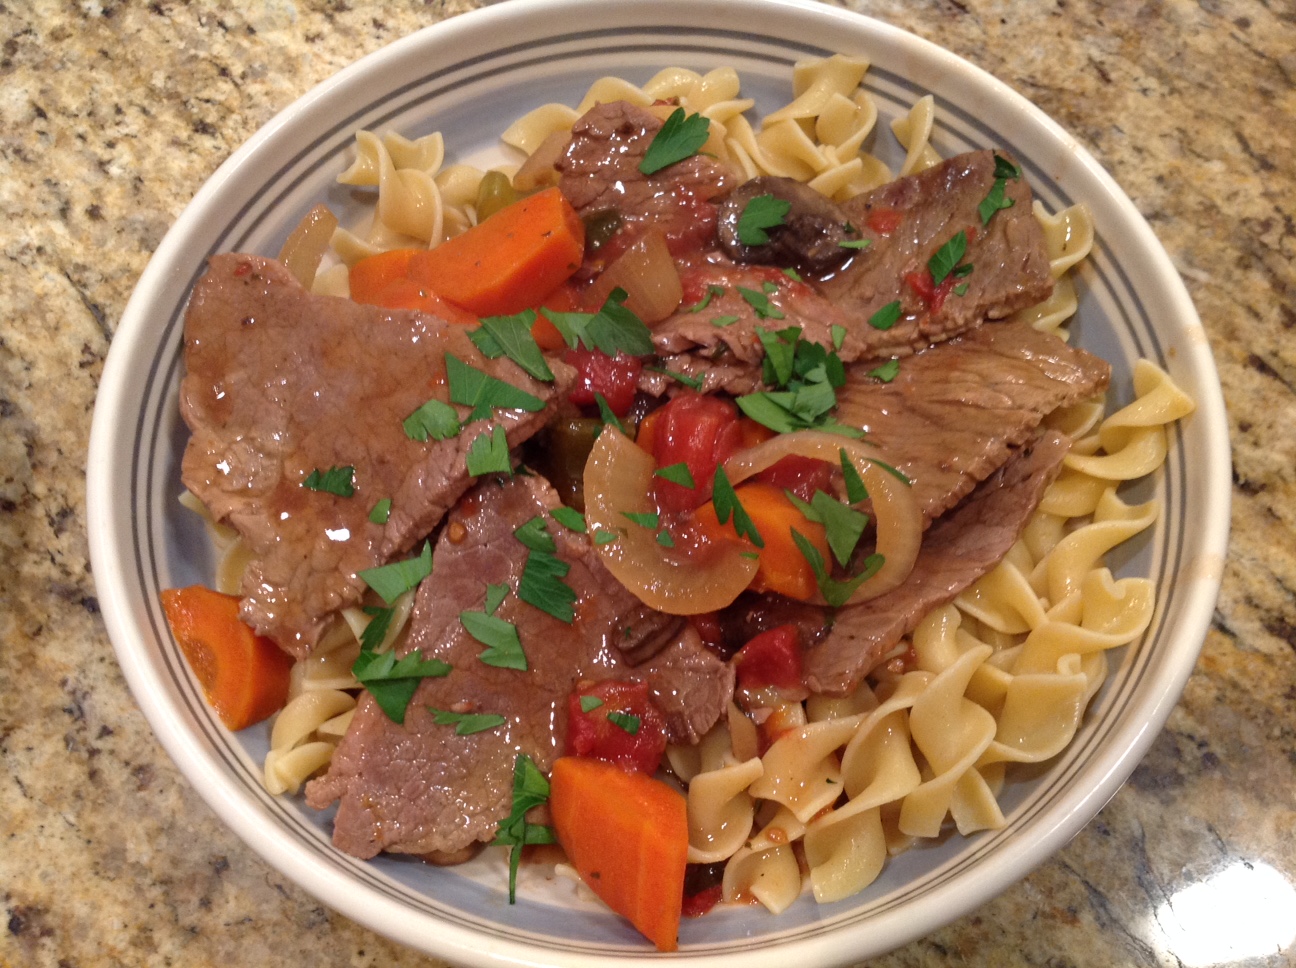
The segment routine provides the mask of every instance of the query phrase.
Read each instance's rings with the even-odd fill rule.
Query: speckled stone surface
[[[437,965],[327,910],[257,858],[212,815],[163,753],[127,690],[100,619],[87,557],[83,476],[90,420],[103,359],[131,289],[166,228],[217,164],[279,109],[350,61],[415,29],[475,5],[465,1],[361,3],[279,0],[107,3],[0,0],[0,548],[5,566],[0,582],[0,964],[28,966],[155,965]],[[1097,819],[1052,860],[983,909],[874,963],[881,966],[1283,965],[1296,962],[1296,372],[1296,9],[1289,0],[850,0],[849,5],[936,41],[999,76],[1062,123],[1111,171],[1149,220],[1188,283],[1212,342],[1227,401],[1234,446],[1232,541],[1214,624],[1183,698],[1143,764]]]

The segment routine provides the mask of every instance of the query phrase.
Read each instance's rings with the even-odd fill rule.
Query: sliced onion
[[[570,141],[570,132],[565,130],[551,133],[541,142],[513,176],[512,186],[519,192],[529,192],[554,185],[558,182],[559,175],[555,167]]]
[[[585,468],[584,487],[587,520],[593,534],[600,530],[618,534],[616,541],[596,546],[606,568],[646,605],[668,614],[687,615],[713,611],[728,605],[748,586],[758,567],[756,559],[744,557],[742,545],[721,541],[703,560],[659,545],[653,531],[628,521],[622,512],[647,513],[655,511],[650,495],[655,462],[652,457],[613,427],[605,426],[595,443]]]
[[[304,288],[311,289],[319,265],[338,223],[337,218],[326,205],[321,203],[313,207],[291,232],[280,250],[279,259]]]
[[[591,287],[590,296],[594,305],[601,305],[614,288],[622,288],[627,294],[625,305],[649,326],[667,318],[675,312],[682,300],[682,285],[676,265],[663,236],[656,232],[648,232],[613,261]]]
[[[847,602],[852,604],[874,598],[899,586],[911,572],[920,547],[923,524],[921,512],[910,486],[881,464],[894,465],[879,448],[862,441],[820,431],[797,431],[776,436],[757,446],[740,452],[726,462],[724,470],[734,485],[770,467],[785,456],[795,455],[839,464],[841,450],[845,450],[869,491],[877,528],[877,551],[885,560],[879,571],[860,585]]]

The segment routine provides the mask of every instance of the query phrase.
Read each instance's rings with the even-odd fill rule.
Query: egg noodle
[[[996,567],[947,605],[930,613],[892,656],[913,651],[911,662],[884,664],[851,696],[785,704],[774,711],[783,732],[761,755],[756,725],[737,708],[695,747],[668,747],[669,768],[687,787],[690,863],[724,863],[723,898],[754,899],[776,914],[794,902],[807,879],[818,902],[835,901],[858,892],[877,878],[888,856],[942,833],[948,817],[961,835],[1005,825],[998,799],[1010,764],[1044,762],[1066,748],[1108,672],[1107,652],[1134,642],[1150,623],[1157,591],[1149,578],[1115,578],[1103,561],[1106,553],[1154,524],[1159,503],[1126,504],[1118,487],[1158,471],[1167,452],[1167,425],[1192,412],[1193,403],[1158,366],[1139,360],[1133,372],[1133,402],[1108,416],[1103,398],[1059,410],[1044,421],[1074,441],[1061,471],[1016,544]],[[877,107],[861,84],[869,65],[862,59],[836,56],[795,65],[792,101],[753,125],[736,70],[664,69],[641,87],[616,78],[599,79],[576,107],[552,104],[533,110],[504,131],[503,141],[528,156],[567,136],[574,121],[595,103],[620,100],[647,107],[667,101],[710,119],[710,137],[703,149],[748,178],[768,174],[795,178],[840,201],[940,162],[930,143],[934,105],[927,95],[890,128],[907,154],[898,174],[863,149],[878,120]],[[333,265],[316,274],[312,290],[346,297],[348,267],[368,255],[399,247],[433,246],[476,223],[475,205],[484,172],[463,164],[447,165],[440,133],[412,141],[393,133],[356,135],[356,159],[338,180],[377,192],[367,225],[332,233]],[[359,685],[350,671],[369,615],[350,607],[293,674],[291,699],[275,720],[263,772],[270,792],[292,794],[327,764],[355,709]],[[1078,300],[1068,272],[1089,253],[1093,223],[1083,205],[1049,215],[1037,200],[1033,211],[1044,232],[1056,288],[1048,300],[1013,317],[1064,339]],[[222,555],[218,586],[237,594],[245,551],[232,531],[213,527]],[[413,593],[406,593],[397,604],[382,650],[390,648],[409,617]],[[517,165],[496,168],[513,179]]]

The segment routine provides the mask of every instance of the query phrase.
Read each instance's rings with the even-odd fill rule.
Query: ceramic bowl
[[[580,897],[568,882],[528,868],[515,907],[506,904],[506,865],[494,850],[462,868],[440,869],[397,856],[362,863],[330,846],[330,815],[264,792],[260,776],[268,727],[228,733],[208,707],[165,625],[158,590],[212,579],[213,557],[197,518],[178,505],[180,461],[187,434],[177,412],[183,309],[209,255],[227,250],[274,255],[291,227],[319,200],[358,218],[352,192],[335,181],[350,161],[356,129],[392,129],[411,137],[441,130],[451,159],[482,163],[501,157],[498,135],[511,121],[544,102],[576,103],[592,80],[611,73],[641,83],[663,66],[736,66],[760,113],[790,100],[793,63],[839,51],[872,61],[866,82],[885,120],[902,114],[924,93],[935,94],[938,114],[931,142],[944,157],[969,148],[1001,146],[1020,160],[1037,195],[1052,211],[1082,200],[1093,212],[1099,242],[1078,276],[1082,302],[1072,330],[1078,343],[1112,361],[1114,397],[1128,400],[1134,359],[1152,358],[1197,400],[1196,414],[1171,429],[1171,453],[1162,471],[1139,491],[1165,502],[1160,524],[1119,556],[1119,573],[1155,577],[1160,593],[1152,626],[1137,644],[1121,652],[1072,745],[1047,766],[1008,786],[1002,798],[1007,826],[967,838],[950,836],[895,858],[871,887],[850,900],[818,906],[808,893],[777,918],[758,908],[723,909],[683,925],[678,964],[752,967],[844,964],[887,951],[967,913],[1022,877],[1073,837],[1118,789],[1158,734],[1194,665],[1217,595],[1229,517],[1228,445],[1219,387],[1204,331],[1169,259],[1129,199],[1075,140],[1013,90],[958,57],[898,29],[829,6],[773,0],[514,0],[440,23],[364,58],[295,102],[232,156],[203,187],[163,241],[138,284],[111,346],[94,415],[88,481],[91,552],[103,615],[131,689],[167,751],[220,817],[265,860],[337,911],[407,945],[462,964],[594,966],[616,957],[656,957],[626,922]],[[897,168],[900,151],[881,122],[873,150]]]

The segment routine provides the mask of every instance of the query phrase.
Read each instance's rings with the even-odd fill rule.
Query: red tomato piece
[[[599,759],[614,763],[629,771],[651,774],[657,770],[665,750],[666,738],[664,717],[652,700],[645,683],[614,680],[579,683],[569,698],[569,720],[565,754]]]
[[[883,208],[873,210],[866,218],[866,225],[873,231],[884,236],[889,236],[898,228],[903,219],[902,213],[894,209]]]
[[[929,269],[925,267],[921,270],[909,272],[904,275],[904,280],[909,286],[925,303],[932,314],[939,312],[945,300],[954,287],[955,279],[952,275],[947,277],[940,285],[936,285]]]
[[[833,473],[833,465],[821,460],[793,455],[789,455],[758,474],[754,476],[754,480],[772,485],[782,490],[788,490],[804,501],[810,501],[816,491],[831,493],[829,488]]]
[[[735,656],[733,660],[739,687],[753,690],[771,686],[783,689],[799,689],[802,685],[802,657],[799,631],[795,624],[785,624],[766,631],[752,638]]]
[[[690,918],[700,917],[710,912],[723,897],[723,885],[717,884],[693,894],[686,894],[683,900],[682,916]]]
[[[571,402],[579,406],[596,406],[596,393],[603,396],[611,410],[619,417],[628,413],[633,404],[643,363],[641,358],[622,353],[613,358],[598,350],[575,349],[564,353],[563,360],[576,368],[578,375],[577,387],[568,395]]]
[[[653,427],[652,448],[659,469],[682,463],[687,465],[694,484],[693,488],[654,476],[654,494],[659,510],[666,513],[693,510],[710,499],[715,469],[740,448],[742,436],[737,407],[729,401],[688,391],[674,398],[658,411]]]

